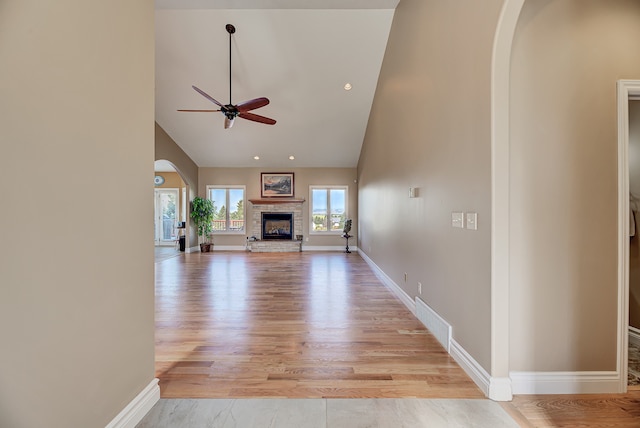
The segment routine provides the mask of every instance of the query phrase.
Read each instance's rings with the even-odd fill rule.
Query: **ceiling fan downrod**
[[[226,24],[226,30],[229,34],[229,105],[232,105],[232,87],[231,83],[232,75],[231,76],[232,70],[232,51],[231,53],[232,46],[232,42],[231,38],[232,34],[234,34],[236,30],[234,26],[231,24]]]

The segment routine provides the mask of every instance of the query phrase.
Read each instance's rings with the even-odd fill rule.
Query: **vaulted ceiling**
[[[156,0],[156,121],[193,160],[200,167],[354,167],[357,163],[365,132],[397,0]],[[268,97],[270,104],[252,112],[278,121],[273,126],[237,118],[231,129],[224,129],[224,115],[219,112],[206,113],[178,112],[177,109],[216,109],[216,105],[191,88],[195,85],[223,104],[229,103],[229,35],[224,27],[230,23],[237,28],[231,39],[232,69],[232,104],[259,97]],[[348,82],[352,89],[344,90]]]

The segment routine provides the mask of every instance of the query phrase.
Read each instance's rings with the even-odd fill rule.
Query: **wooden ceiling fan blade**
[[[276,120],[255,114],[246,112],[242,112],[237,115],[240,117],[249,120],[266,124],[273,125],[276,123]]]
[[[200,89],[195,86],[192,85],[192,88],[206,98],[215,104],[221,107],[223,107],[223,104],[222,104],[206,93]]]
[[[249,100],[238,104],[236,107],[239,112],[245,112],[256,109],[260,108],[269,104],[270,100],[264,97]]]
[[[222,111],[220,109],[214,110],[208,110],[190,109],[180,109],[176,111],[185,112],[218,112]]]

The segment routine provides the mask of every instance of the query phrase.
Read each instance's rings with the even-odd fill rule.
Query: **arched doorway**
[[[510,199],[509,189],[515,189],[509,165],[509,159],[514,153],[514,146],[510,140],[511,107],[509,97],[512,82],[511,55],[515,32],[524,6],[530,4],[524,0],[505,0],[494,43],[492,82],[492,182],[493,212],[492,235],[492,364],[491,377],[504,380],[505,392],[512,389],[511,382],[516,382],[509,374],[516,362],[513,354],[510,355],[510,333],[513,341],[513,324],[510,328],[509,311],[516,313],[517,308],[510,305],[510,295],[514,291],[509,281],[509,271],[514,268],[513,256],[517,253],[509,244],[510,235],[515,236],[509,217],[517,203]],[[598,392],[625,392],[626,378],[624,371],[627,356],[626,347],[627,304],[628,290],[623,266],[624,256],[621,243],[619,253],[617,300],[617,344],[607,345],[608,351],[615,345],[617,368],[608,370],[598,380]],[[561,372],[551,370],[545,378],[545,373],[532,371],[524,374],[529,375],[528,384],[534,386],[554,382],[565,391],[571,390],[571,381],[563,378]],[[624,216],[628,217],[628,204],[625,209],[622,202],[628,203],[628,193],[619,179],[618,187],[619,201],[618,207],[619,227],[624,224]],[[586,378],[586,374],[597,378],[598,371],[574,372]],[[581,388],[585,388],[588,382],[578,377],[574,383]],[[623,174],[619,156],[623,151],[623,144],[618,144],[619,174]],[[618,99],[627,102],[628,94],[619,95]],[[615,88],[611,86],[606,88],[610,95]],[[623,75],[630,75],[629,70]]]
[[[188,247],[188,220],[188,186],[179,172],[171,162],[164,160],[156,160],[154,166],[154,243],[156,250],[156,260],[182,254]]]

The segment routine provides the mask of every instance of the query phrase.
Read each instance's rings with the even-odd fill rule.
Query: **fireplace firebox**
[[[293,240],[293,213],[279,213],[262,212],[262,240]]]

